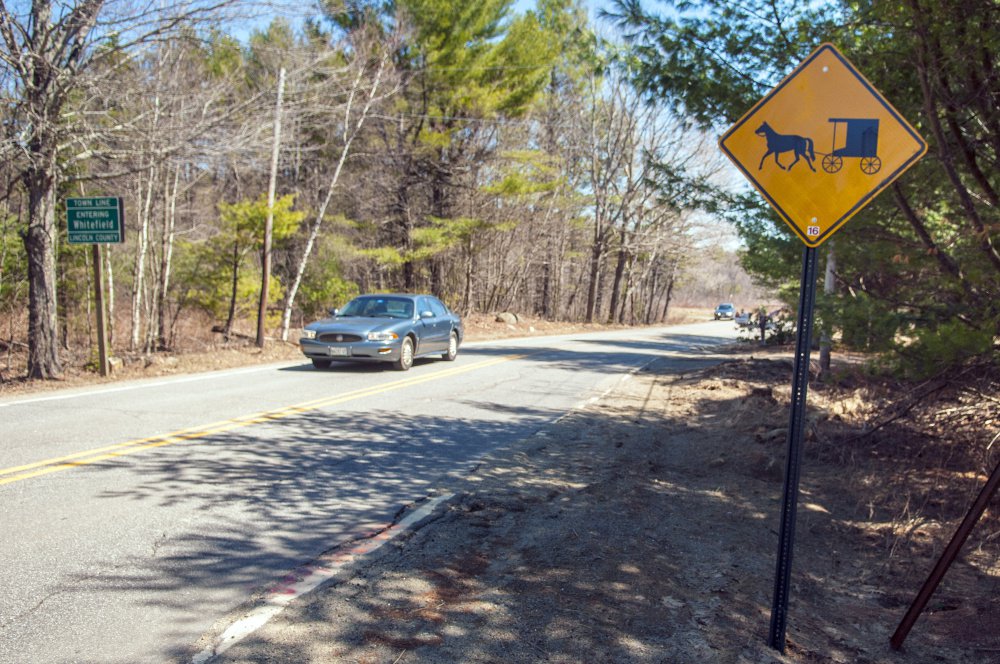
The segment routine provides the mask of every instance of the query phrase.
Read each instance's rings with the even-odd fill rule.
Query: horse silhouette
[[[811,171],[816,172],[812,164],[815,157],[813,142],[811,138],[795,135],[785,135],[777,133],[767,122],[763,122],[754,134],[766,138],[767,150],[761,160],[758,170],[761,170],[767,157],[773,154],[775,163],[784,170],[789,170],[799,161],[800,157],[804,157]],[[786,168],[779,160],[779,154],[793,150],[795,158]]]

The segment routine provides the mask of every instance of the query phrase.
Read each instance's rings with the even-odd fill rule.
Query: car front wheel
[[[414,355],[413,341],[409,336],[403,339],[400,351],[400,357],[394,364],[394,369],[401,371],[405,371],[409,370],[413,363],[413,353]]]
[[[459,345],[458,335],[454,330],[450,333],[448,349],[446,353],[442,354],[442,358],[446,361],[454,361],[457,357]]]

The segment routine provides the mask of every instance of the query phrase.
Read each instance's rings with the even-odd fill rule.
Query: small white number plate
[[[335,356],[349,356],[349,348],[345,347],[328,347],[327,350],[328,355]]]

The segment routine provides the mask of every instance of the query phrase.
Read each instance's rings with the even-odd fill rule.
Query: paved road
[[[626,373],[658,357],[673,356],[679,367],[705,361],[698,356],[735,336],[731,322],[678,327],[467,344],[456,362],[419,362],[406,374],[365,366],[339,366],[325,372],[297,362],[0,400],[0,564],[7,573],[0,601],[0,662],[190,662],[199,636],[219,629],[228,614],[256,593],[264,592],[285,574],[344,541],[392,522],[449,474],[470,472],[484,454],[531,434],[574,407],[604,392]]]

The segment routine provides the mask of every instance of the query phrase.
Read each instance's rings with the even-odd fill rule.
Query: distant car
[[[736,312],[734,305],[730,303],[722,303],[717,306],[714,313],[714,320],[727,319],[733,319]]]
[[[391,363],[397,370],[406,371],[411,367],[415,358],[435,355],[452,362],[457,356],[464,332],[461,318],[450,310],[436,297],[423,294],[371,294],[357,297],[342,308],[331,310],[332,317],[308,324],[304,329],[300,342],[300,348],[317,369],[326,369],[335,361]]]

